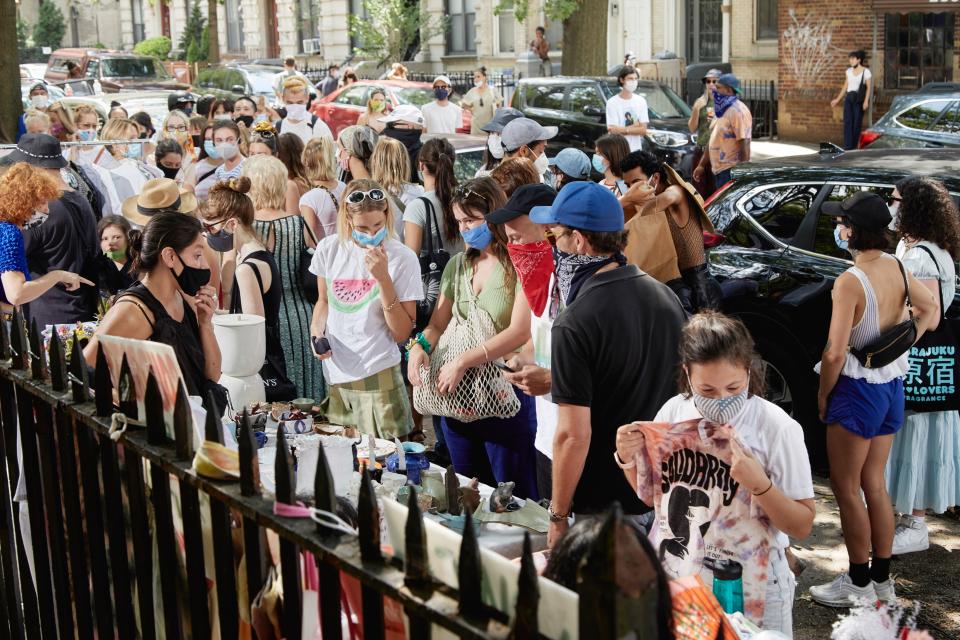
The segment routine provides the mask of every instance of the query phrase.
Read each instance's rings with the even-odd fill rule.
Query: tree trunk
[[[218,0],[208,0],[208,14],[207,18],[209,47],[207,60],[209,64],[214,64],[220,62],[220,50],[218,28],[218,15],[217,11],[219,3]]]
[[[592,75],[605,75],[608,67],[606,43],[608,39],[607,26],[608,0],[579,0],[579,8],[564,22],[563,39],[562,74],[571,76]]]
[[[0,57],[0,143],[11,143],[15,141],[19,118],[22,112],[22,108],[19,73],[19,53],[17,49],[16,26],[17,13],[15,0],[0,0],[0,40],[8,43],[8,53]]]

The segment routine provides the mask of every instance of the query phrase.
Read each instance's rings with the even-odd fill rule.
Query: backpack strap
[[[938,291],[939,297],[938,301],[941,307],[943,306],[942,277],[942,273],[940,266],[930,248],[920,244],[916,244],[913,248],[921,249],[927,253],[933,262],[938,274]],[[941,318],[946,318],[946,308],[941,308]]]
[[[898,258],[894,257],[898,264],[902,277],[905,289],[905,303],[909,313],[909,317],[912,321],[914,318],[912,301],[909,292],[909,285],[905,269],[902,262]]]

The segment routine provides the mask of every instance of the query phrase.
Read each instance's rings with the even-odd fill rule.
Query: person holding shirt
[[[639,83],[639,74],[634,67],[625,64],[617,74],[617,81],[621,89],[619,93],[608,99],[606,106],[606,117],[607,129],[609,133],[622,135],[626,138],[630,152],[641,149],[649,120],[648,107],[644,97],[635,93]]]

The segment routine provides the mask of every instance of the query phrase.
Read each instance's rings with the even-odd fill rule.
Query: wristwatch
[[[557,523],[562,522],[566,522],[570,516],[570,513],[564,514],[557,514],[553,509],[552,504],[548,509],[549,518],[551,522]]]

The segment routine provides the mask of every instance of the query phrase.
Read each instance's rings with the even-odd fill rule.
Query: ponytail
[[[455,151],[449,141],[443,138],[433,138],[425,143],[419,152],[418,161],[423,164],[435,180],[435,193],[441,205],[441,211],[445,229],[445,236],[448,241],[453,242],[457,241],[460,237],[456,220],[453,213],[452,202],[457,185],[454,169]]]

